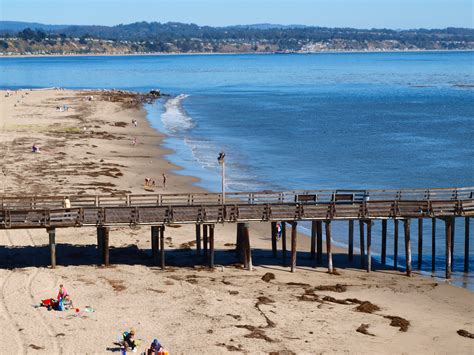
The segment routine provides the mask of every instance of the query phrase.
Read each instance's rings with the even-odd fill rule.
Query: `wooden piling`
[[[51,268],[56,268],[56,251],[55,232],[55,228],[49,228],[47,230],[49,238],[50,259]]]
[[[364,238],[364,222],[361,220],[359,220],[359,224],[360,240],[360,254],[361,268],[364,268],[365,266],[365,243]]]
[[[272,254],[274,258],[277,256],[277,229],[276,222],[271,222],[271,232],[272,250]]]
[[[210,268],[214,268],[214,251],[215,253],[214,246],[214,232],[215,226],[214,224],[210,224],[209,227],[209,243],[210,249],[209,266]]]
[[[323,250],[322,244],[323,246],[322,239],[322,233],[323,235],[322,228],[322,221],[317,221],[317,263],[320,264],[322,263],[322,248]]]
[[[297,255],[297,222],[292,222],[291,237],[291,272],[295,271]]]
[[[326,245],[328,261],[328,271],[331,275],[333,272],[333,262],[332,258],[331,241],[331,220],[327,220],[325,221],[326,239]]]
[[[464,254],[464,272],[467,273],[469,269],[469,243],[470,223],[470,219],[469,217],[465,217],[465,235]]]
[[[354,222],[353,220],[349,220],[349,228],[348,237],[349,241],[348,246],[348,258],[349,262],[352,262],[353,260],[353,246],[354,228]]]
[[[367,272],[370,272],[371,270],[371,235],[372,223],[374,223],[370,220],[368,220],[367,223]]]
[[[286,256],[287,252],[286,241],[286,222],[282,222],[281,229],[282,227],[282,237],[281,235],[282,243],[282,249],[283,265],[286,266]]]
[[[96,231],[97,233],[97,245],[98,257],[101,258],[102,256],[102,248],[103,250],[102,243],[103,238],[102,235],[103,231],[103,227],[97,227]]]
[[[398,220],[396,219],[394,219],[394,270],[397,270],[398,266],[398,243],[399,229]]]
[[[160,261],[161,269],[164,270],[165,268],[165,235],[164,237],[165,226],[163,225],[159,227],[159,231],[160,249]]]
[[[418,250],[417,267],[420,271],[422,267],[422,263],[423,243],[423,220],[422,218],[418,218]]]
[[[405,219],[404,222],[404,228],[405,246],[406,266],[406,272],[407,276],[411,276],[412,268],[411,252],[410,233],[410,219]]]
[[[208,225],[206,224],[204,224],[202,225],[203,229],[203,252],[206,259],[207,261],[208,255]]]
[[[436,218],[432,218],[432,272],[435,272],[436,266]]]
[[[451,271],[453,271],[454,262],[454,258],[455,240],[455,225],[456,219],[453,217],[451,221]]]
[[[108,227],[103,227],[103,230],[101,234],[102,236],[102,253],[103,265],[107,267],[108,266],[110,265],[109,260],[109,234],[110,228]]]
[[[451,270],[452,272],[451,263],[452,263],[451,259],[451,255],[452,239],[451,241],[452,233],[452,227],[451,218],[447,218],[444,220],[445,222],[446,246],[446,256],[445,277],[448,279],[452,278],[451,277]]]
[[[201,254],[201,226],[200,224],[196,224],[195,226],[196,242],[196,255],[200,256]]]
[[[383,219],[385,220],[382,220],[382,240],[381,261],[382,265],[385,265],[386,263],[386,259],[387,233],[387,220]]]
[[[317,223],[316,221],[312,221],[311,234],[311,249],[310,256],[313,261],[316,257],[316,245],[317,227]]]
[[[151,229],[151,237],[152,251],[152,255],[153,265],[158,265],[159,253],[159,227],[157,226],[152,226]]]
[[[245,256],[244,253],[244,223],[238,223],[237,226],[237,238],[236,255],[239,262],[244,263]]]
[[[249,225],[250,224],[246,223],[243,226],[243,231],[244,261],[244,268],[249,271],[252,271],[252,260],[251,251],[250,240],[249,229]]]

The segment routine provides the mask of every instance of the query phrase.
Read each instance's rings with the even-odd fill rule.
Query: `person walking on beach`
[[[167,176],[163,173],[162,175],[163,181],[163,189],[166,189]]]

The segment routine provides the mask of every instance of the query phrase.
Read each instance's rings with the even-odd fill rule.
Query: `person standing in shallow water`
[[[163,181],[163,189],[166,189],[167,176],[163,173],[162,175]]]

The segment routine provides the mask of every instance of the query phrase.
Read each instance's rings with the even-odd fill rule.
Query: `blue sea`
[[[9,88],[52,87],[81,88],[111,88],[143,91],[158,88],[170,96],[146,107],[149,119],[154,128],[169,135],[164,144],[174,150],[167,158],[184,168],[178,173],[200,177],[198,185],[213,191],[220,191],[220,178],[217,157],[220,150],[226,151],[227,189],[233,191],[312,189],[421,188],[474,186],[474,52],[420,52],[416,53],[337,53],[276,55],[197,55],[88,57],[0,58],[0,86]],[[474,289],[474,247],[471,247],[470,276],[463,275],[464,221],[458,218],[456,226],[454,265],[454,283]],[[431,276],[431,224],[425,220],[423,269]],[[437,224],[437,266],[440,277],[444,271],[444,229],[440,220]],[[347,223],[335,223],[335,241],[343,247],[347,240]],[[376,223],[373,230],[373,247],[377,254],[380,250],[381,224]],[[393,253],[393,225],[389,222],[388,257]],[[412,226],[413,259],[416,266],[416,221]],[[400,234],[399,265],[404,266],[402,238]]]

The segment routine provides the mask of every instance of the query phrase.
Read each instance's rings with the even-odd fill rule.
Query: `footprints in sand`
[[[0,288],[1,292],[0,307],[1,317],[0,335],[2,339],[13,339],[9,345],[9,353],[25,354],[39,350],[43,350],[52,354],[61,354],[62,350],[55,336],[56,333],[53,328],[50,321],[46,320],[39,309],[34,308],[40,301],[34,297],[38,289],[48,289],[54,290],[57,283],[57,277],[51,277],[46,271],[39,268],[27,269],[2,270],[1,274],[1,284]],[[36,245],[32,236],[29,230],[21,231],[27,234],[22,239],[32,246]],[[7,230],[2,233],[1,239],[7,239],[10,246],[15,246],[12,242],[13,238],[10,235],[10,231]]]

